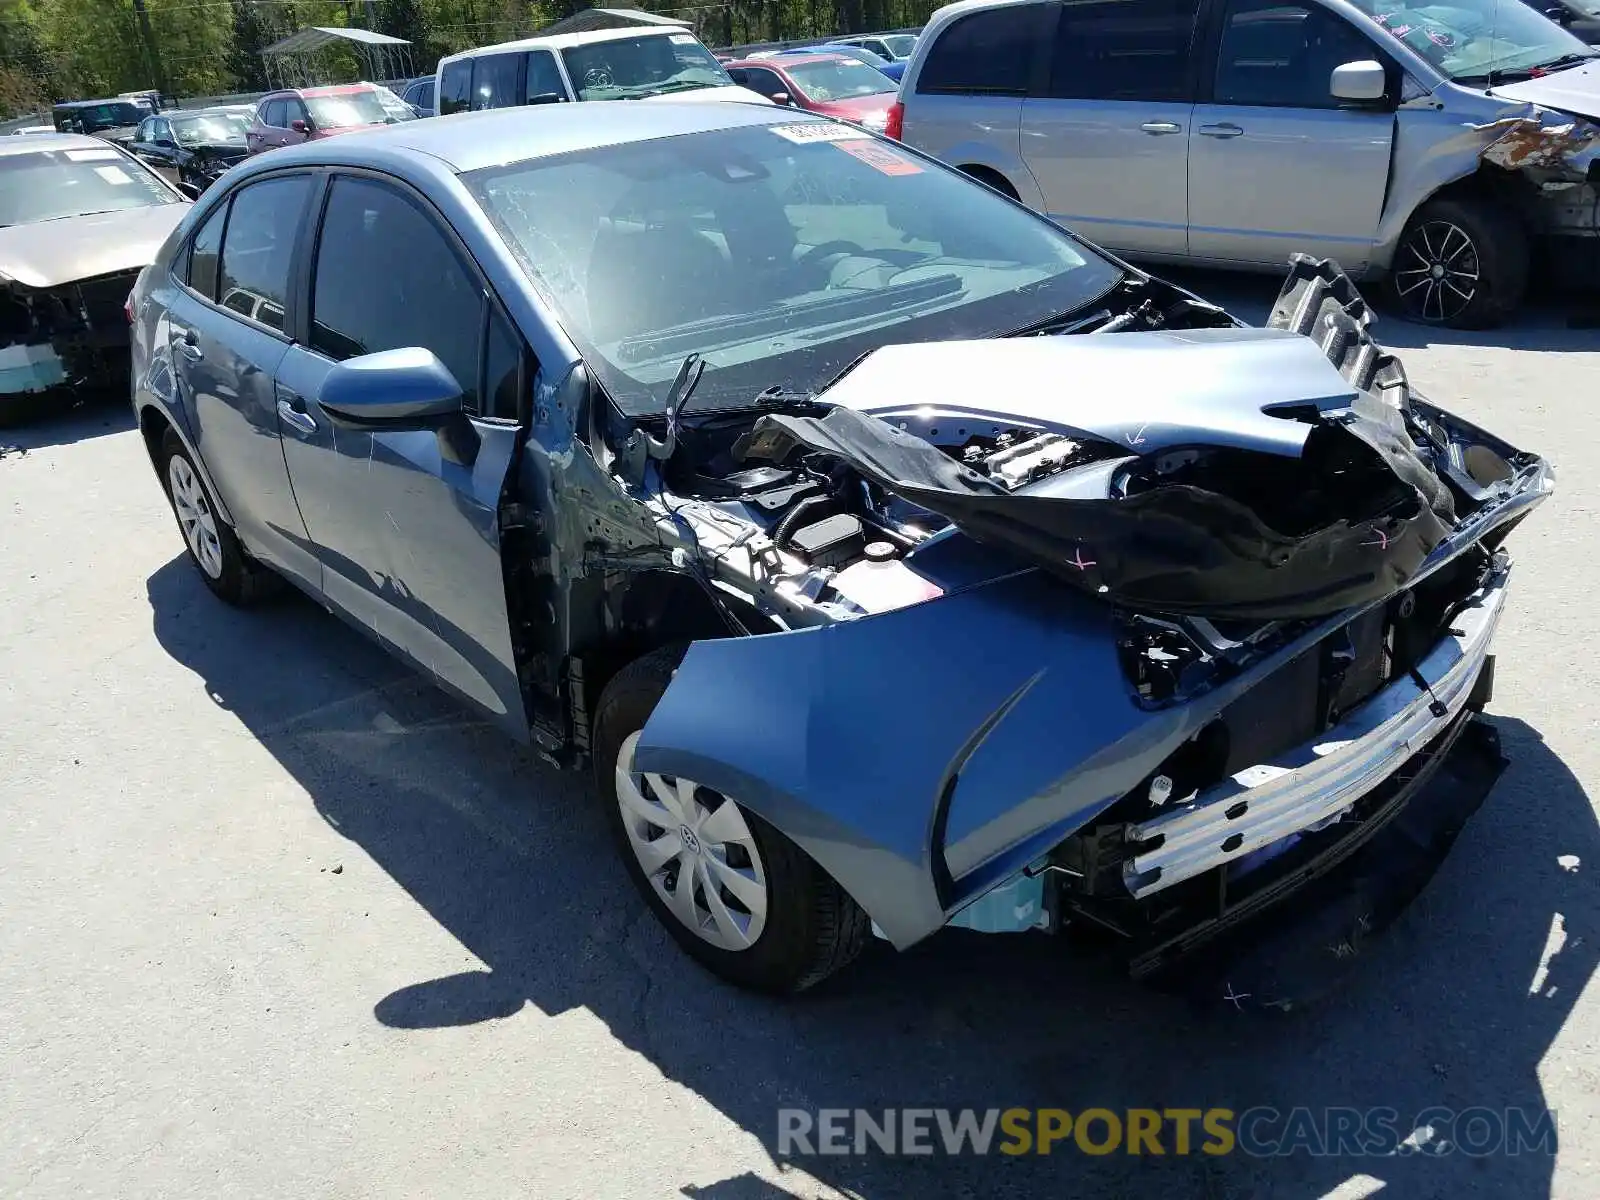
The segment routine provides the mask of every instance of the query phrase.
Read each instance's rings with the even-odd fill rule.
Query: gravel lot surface
[[[1425,394],[1558,463],[1559,494],[1515,536],[1515,597],[1500,636],[1496,714],[1513,765],[1420,901],[1330,1000],[1289,1017],[1201,1012],[1068,957],[1047,939],[944,935],[903,957],[881,950],[820,993],[784,1005],[718,986],[672,948],[633,895],[584,779],[547,770],[308,602],[294,599],[252,612],[228,611],[201,587],[124,406],[89,409],[0,435],[28,451],[0,459],[0,1171],[6,1196],[676,1197],[1197,1196],[1600,1196],[1599,999],[1590,985],[1600,947],[1599,741],[1592,619],[1600,584],[1600,333],[1549,307],[1493,334],[1441,334],[1385,320],[1380,330]],[[778,1107],[1109,1106],[1551,1107],[1560,1114],[1557,1157],[1089,1157],[1067,1147],[1046,1158],[774,1158]],[[1187,282],[1260,320],[1276,284],[1207,275]]]

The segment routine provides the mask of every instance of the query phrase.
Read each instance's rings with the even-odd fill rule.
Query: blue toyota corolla
[[[646,901],[687,952],[729,980],[773,991],[797,991],[844,965],[876,935],[903,949],[948,924],[992,933],[1094,928],[1124,949],[1136,975],[1165,970],[1310,909],[1354,869],[1412,895],[1503,766],[1482,710],[1493,684],[1491,642],[1510,573],[1503,539],[1553,486],[1546,464],[1422,400],[1370,334],[1370,313],[1336,266],[1297,257],[1268,328],[1247,328],[1219,308],[1118,261],[978,183],[858,128],[773,107],[658,103],[490,111],[398,126],[263,155],[232,171],[189,212],[134,290],[133,398],[142,433],[200,579],[225,603],[249,603],[287,580],[557,763],[591,766],[628,870]],[[1386,840],[1404,816],[1431,851],[1419,857]]]

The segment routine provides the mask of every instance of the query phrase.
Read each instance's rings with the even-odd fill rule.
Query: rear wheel
[[[1394,300],[1407,318],[1421,323],[1467,329],[1485,328],[1499,323],[1522,303],[1528,283],[1529,238],[1516,215],[1493,201],[1477,198],[1445,198],[1429,202],[1411,218],[1397,248],[1388,284]]]
[[[983,183],[1013,200],[1019,200],[1018,192],[1006,178],[998,172],[990,168],[978,165],[967,165],[960,168],[963,173],[976,180]]]
[[[870,923],[860,908],[795,844],[732,798],[685,778],[640,772],[633,763],[640,732],[669,683],[680,654],[673,649],[650,654],[621,671],[606,688],[598,706],[593,740],[596,783],[626,868],[647,904],[681,947],[717,975],[742,987],[782,994],[804,990],[849,963],[870,940]]]
[[[227,603],[246,606],[275,589],[279,579],[248,556],[231,529],[219,515],[204,482],[181,440],[169,429],[162,441],[162,477],[191,561],[210,590]]]

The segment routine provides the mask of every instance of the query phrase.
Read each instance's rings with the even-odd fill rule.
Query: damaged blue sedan
[[[592,768],[622,857],[643,898],[685,951],[727,980],[775,992],[799,991],[848,963],[875,935],[905,949],[950,924],[987,932],[1094,930],[1143,976],[1263,934],[1268,922],[1321,912],[1358,861],[1399,883],[1360,909],[1360,924],[1414,892],[1503,766],[1482,710],[1492,689],[1492,640],[1509,584],[1505,537],[1553,488],[1547,464],[1423,400],[1371,335],[1368,309],[1334,264],[1297,258],[1267,328],[1248,328],[1215,305],[1128,266],[974,181],[856,127],[769,106],[659,103],[469,113],[296,147],[236,167],[189,212],[133,292],[134,409],[200,579],[224,602],[249,603],[286,579],[555,762]],[[1409,850],[1383,840],[1409,821]]]

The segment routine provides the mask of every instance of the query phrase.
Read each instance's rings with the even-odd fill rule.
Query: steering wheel
[[[824,242],[805,251],[795,262],[796,267],[805,268],[830,255],[859,253],[865,255],[864,248],[850,241],[837,239]]]

